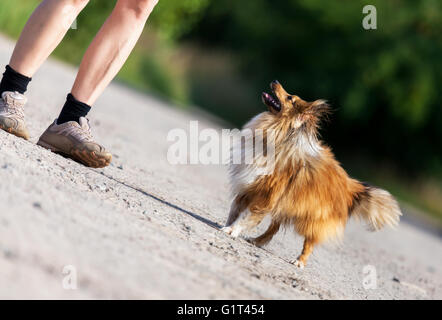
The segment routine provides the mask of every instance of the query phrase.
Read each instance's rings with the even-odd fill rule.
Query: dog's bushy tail
[[[364,187],[364,192],[358,193],[355,197],[355,204],[353,210],[351,211],[351,215],[364,220],[367,224],[370,231],[376,231],[386,226],[396,227],[402,214],[397,202],[389,192],[385,190],[366,185]]]

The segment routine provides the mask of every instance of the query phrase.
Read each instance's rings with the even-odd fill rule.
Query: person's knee
[[[128,11],[133,15],[134,15],[136,19],[144,19],[149,16],[149,15],[157,4],[159,0],[119,0],[120,4],[123,4],[124,8]]]

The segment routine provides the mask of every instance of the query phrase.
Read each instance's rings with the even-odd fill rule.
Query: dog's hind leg
[[[300,256],[295,260],[291,261],[294,265],[302,269],[306,265],[308,258],[313,251],[314,246],[316,242],[312,239],[306,237],[304,241],[303,251],[302,252]]]
[[[263,234],[258,237],[249,239],[248,241],[255,245],[259,247],[266,245],[273,237],[279,230],[280,226],[279,222],[272,221],[269,227]]]

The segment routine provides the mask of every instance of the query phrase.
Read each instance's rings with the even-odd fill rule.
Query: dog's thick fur
[[[263,100],[270,110],[258,115],[244,126],[254,131],[261,128],[265,133],[272,129],[275,134],[275,168],[269,175],[257,175],[259,158],[252,164],[240,164],[231,166],[231,177],[234,195],[231,211],[224,231],[236,237],[244,230],[254,228],[269,214],[272,220],[268,230],[260,236],[250,240],[260,247],[269,242],[281,226],[293,227],[296,232],[305,238],[302,254],[293,262],[300,267],[304,266],[315,245],[327,240],[342,237],[347,221],[351,216],[364,219],[371,230],[377,230],[386,225],[394,226],[398,223],[401,213],[396,201],[387,191],[367,185],[349,177],[336,160],[331,150],[318,140],[318,128],[321,118],[329,112],[329,107],[325,101],[306,102],[297,96],[288,94],[278,82],[274,81],[271,85],[273,96],[263,93]],[[245,149],[244,145],[240,144],[240,148]]]

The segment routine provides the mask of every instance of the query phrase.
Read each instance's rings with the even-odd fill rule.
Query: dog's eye
[[[292,101],[293,100],[293,96],[289,96],[288,95],[287,100]]]

